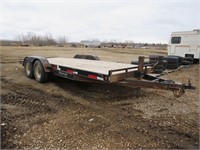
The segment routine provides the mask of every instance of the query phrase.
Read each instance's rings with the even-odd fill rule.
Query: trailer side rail
[[[138,67],[137,66],[133,67],[119,69],[113,70],[109,70],[109,71],[108,75],[98,73],[94,72],[87,71],[74,68],[67,67],[54,64],[51,64],[52,67],[51,68],[53,73],[59,76],[71,79],[81,79],[76,76],[78,76],[90,79],[101,81],[105,82],[112,83],[123,80],[127,78],[136,76],[138,69]],[[86,80],[85,78],[84,80]]]

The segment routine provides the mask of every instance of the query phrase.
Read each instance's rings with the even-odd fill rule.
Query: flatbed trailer
[[[144,61],[145,57],[139,57],[139,64],[135,65],[123,63],[94,60],[73,58],[61,58],[57,57],[53,58],[49,58],[38,56],[28,56],[23,59],[22,64],[24,67],[27,77],[31,78],[35,78],[40,83],[47,82],[49,73],[58,76],[72,80],[88,82],[93,82],[109,84],[119,84],[124,86],[139,87],[160,89],[173,91],[175,97],[180,97],[185,91],[185,89],[195,89],[190,82],[188,84],[176,83],[174,81],[162,79],[149,74],[152,69],[152,65],[144,65]]]

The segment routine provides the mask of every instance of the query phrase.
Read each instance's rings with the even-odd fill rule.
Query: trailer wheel
[[[34,77],[33,69],[33,65],[29,59],[25,59],[24,65],[24,69],[26,73],[26,76],[29,78],[33,79]]]
[[[34,72],[34,76],[36,80],[37,81],[41,83],[43,83],[47,81],[48,79],[48,73],[46,72],[45,71],[42,64],[39,60],[36,60],[34,64],[34,70],[33,68]]]

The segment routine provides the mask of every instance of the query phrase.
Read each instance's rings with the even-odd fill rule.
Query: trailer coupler
[[[191,83],[189,79],[188,84],[182,84],[182,86],[177,90],[173,90],[173,92],[174,96],[178,98],[179,97],[185,93],[185,89],[195,90],[196,89]]]
[[[177,98],[182,96],[185,92],[185,89],[194,90],[195,90],[195,87],[191,84],[190,79],[187,84],[175,83],[174,81],[170,80],[164,80],[165,81],[157,82],[155,80],[155,83],[160,83],[156,85],[159,87],[156,87],[161,89],[173,91],[173,95]],[[164,79],[160,79],[162,80]]]

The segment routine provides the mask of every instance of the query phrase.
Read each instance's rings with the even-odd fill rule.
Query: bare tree
[[[47,33],[44,35],[42,36],[34,34],[36,33],[30,32],[25,33],[27,34],[22,34],[15,37],[16,40],[21,42],[23,46],[24,45],[28,45],[41,46],[47,46],[56,45],[60,44],[58,45],[63,45],[63,46],[68,43],[68,38],[65,36],[60,36],[57,41],[54,39],[51,33]]]
[[[52,33],[46,33],[44,37],[43,37],[45,44],[46,45],[50,46],[51,45],[57,45],[57,41],[56,43],[55,38],[54,40],[51,34]]]
[[[68,43],[68,40],[66,36],[60,36],[57,41],[57,43],[60,45],[58,46],[63,46]]]
[[[133,40],[125,40],[125,42],[123,43],[132,44],[135,42]]]

